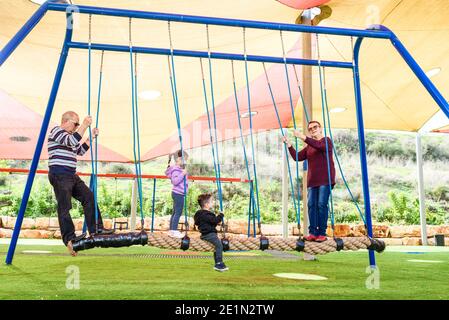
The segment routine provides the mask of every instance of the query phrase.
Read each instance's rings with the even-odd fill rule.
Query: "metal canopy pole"
[[[423,162],[422,151],[421,136],[419,132],[417,132],[416,137],[416,160],[418,179],[418,191],[419,197],[420,215],[421,235],[422,245],[428,245],[427,238],[426,222],[425,201],[424,185],[423,170]]]
[[[285,152],[283,152],[283,146],[281,146],[282,160],[282,168],[281,172],[282,176],[282,234],[284,239],[287,239],[289,235],[288,220],[288,208],[289,188],[288,167],[287,156]]]

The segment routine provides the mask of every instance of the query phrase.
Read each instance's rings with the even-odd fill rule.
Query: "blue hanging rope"
[[[304,113],[306,118],[306,122],[309,123],[310,119],[306,106],[304,97],[302,89],[300,84],[295,65],[293,65],[293,68],[297,84],[298,89],[299,91],[302,104]]]
[[[283,142],[284,148],[284,149],[287,161],[289,179],[291,188],[293,202],[296,215],[297,223],[299,231],[301,223],[300,221],[300,217],[299,202],[297,207],[296,199],[294,191],[294,186],[289,157],[290,155],[288,151],[287,145]],[[285,137],[284,128],[283,130],[282,124],[276,102],[274,96],[271,84],[266,70],[265,63],[262,63],[265,75],[267,81],[267,85],[270,93],[273,105],[276,115],[279,126],[280,131],[282,136]]]
[[[282,30],[280,30],[280,36],[282,48],[283,56],[284,66],[286,77],[289,99],[290,106],[294,129],[297,130],[296,118],[295,115],[292,96],[289,77],[288,73],[288,69],[287,65],[285,48],[283,39]],[[299,167],[299,163],[300,162],[296,161],[296,169],[297,191],[297,201],[299,205],[300,203],[300,188]],[[298,149],[298,139],[295,135],[295,143],[296,159],[298,159],[299,150]],[[298,210],[298,216],[300,216],[299,209]]]
[[[134,117],[135,115],[135,126],[136,136],[137,156],[137,160],[138,176],[137,174],[138,183],[139,197],[141,217],[142,229],[144,225],[143,202],[143,190],[142,171],[141,166],[140,137],[139,120],[138,97],[138,89],[137,66],[137,53],[134,54],[135,59],[135,63],[134,65],[135,69],[134,76],[134,92],[135,112]]]
[[[244,54],[245,74],[246,84],[248,104],[248,108],[250,127],[250,136],[252,155],[253,159],[254,185],[255,188],[256,200],[257,218],[258,222],[259,230],[262,236],[260,217],[260,209],[259,198],[258,183],[257,174],[256,161],[254,145],[253,130],[252,118],[251,105],[250,84],[249,79],[248,65],[246,47],[246,32],[244,27],[243,30]]]
[[[140,211],[142,230],[144,227],[143,201],[142,186],[141,173],[141,169],[140,162],[141,164],[140,151],[140,136],[138,124],[139,120],[138,112],[137,97],[137,69],[135,69],[133,61],[133,51],[132,40],[131,36],[132,32],[131,27],[132,20],[130,17],[129,22],[129,27],[130,69],[131,78],[132,94],[132,113],[133,143],[133,150],[135,169],[137,177],[138,189],[140,205]]]
[[[172,93],[174,108],[176,119],[180,144],[182,163],[185,164],[183,146],[182,131],[180,119],[179,105],[177,89],[176,78],[173,49],[171,33],[171,28],[170,21],[168,21],[168,27],[170,46],[170,55],[168,56],[168,60],[169,74]],[[183,180],[185,193],[184,201],[184,205],[185,221],[186,231],[188,231],[188,219],[187,204],[186,179],[185,175]]]
[[[254,214],[254,207],[255,203],[254,198],[254,188],[249,167],[249,163],[247,154],[246,150],[246,146],[243,135],[242,123],[241,122],[241,117],[238,98],[235,77],[234,62],[235,61],[231,60],[231,67],[233,83],[233,90],[234,94],[237,117],[241,142],[244,156],[245,165],[247,173],[247,178],[250,183],[250,200],[248,216],[248,237],[250,234],[250,227],[251,215]],[[256,236],[256,234],[253,235]]]
[[[251,217],[253,213],[253,187],[252,180],[249,184],[250,190],[249,204],[248,211],[248,217],[247,232],[247,236],[250,237],[251,233]],[[255,235],[254,236],[255,238]]]
[[[95,213],[95,217],[96,225],[98,222],[98,213],[97,194],[98,184],[97,180],[98,168],[98,138],[97,136],[94,143],[95,147],[94,161],[95,165],[94,186],[94,193]],[[100,68],[99,81],[97,98],[96,121],[95,128],[98,128],[99,124],[100,111],[101,101],[101,95],[102,85],[103,71],[104,51],[102,51]]]
[[[92,130],[90,125],[88,128],[89,135],[89,139],[91,162],[91,181],[90,185],[94,196],[95,220],[95,226],[96,232],[98,227],[98,206],[96,178],[97,177],[96,166],[95,167],[96,159],[93,150],[93,145]],[[92,20],[92,15],[89,15],[89,29],[88,52],[88,111],[88,116],[91,116],[91,93],[92,71],[91,73],[92,67],[92,55],[91,44],[92,34],[91,30]]]
[[[223,199],[222,192],[221,175],[220,160],[218,143],[217,134],[217,123],[216,116],[215,101],[213,85],[212,67],[210,45],[209,27],[210,26],[206,25],[207,40],[208,56],[209,74],[210,82],[211,100],[213,117],[214,123],[214,140],[216,155],[216,170],[217,168],[216,174],[218,177],[218,192],[220,208],[221,213],[223,210]],[[209,122],[209,130],[211,130],[210,121]],[[202,71],[203,73],[202,62],[201,64]],[[206,101],[208,96],[205,96]],[[203,82],[204,80],[204,74],[203,76]],[[208,113],[208,121],[209,119],[209,115]],[[203,92],[206,94],[206,91]]]
[[[327,135],[327,123],[325,113],[325,103],[324,92],[323,88],[324,88],[323,82],[322,71],[321,61],[319,47],[319,41],[318,34],[316,34],[317,42],[318,67],[319,70],[320,88],[322,108],[322,114],[324,125],[324,134],[326,150],[327,171],[328,177],[328,184],[330,196],[329,200],[331,205],[330,214],[331,212],[331,226],[333,234],[333,237],[335,237],[335,228],[334,213],[333,200],[331,180],[329,152],[329,149]]]
[[[337,150],[335,145],[331,128],[330,114],[328,106],[327,93],[326,85],[324,85],[324,94],[325,106],[326,110],[327,122],[329,129],[329,137],[332,143],[333,147],[333,153],[335,157],[339,170],[341,176],[346,188],[348,192],[351,197],[352,201],[356,207],[357,210],[365,226],[366,226],[366,221],[365,217],[360,208],[357,201],[354,196],[345,177],[339,158]],[[326,83],[325,78],[326,80],[325,73],[325,68],[323,71],[323,76],[324,84]]]
[[[217,163],[215,154],[214,141],[212,135],[211,121],[210,116],[208,104],[207,91],[205,82],[203,66],[202,62],[202,58],[200,58],[200,62],[202,79],[203,92],[204,96],[206,113],[207,115],[209,132],[209,136],[211,147],[212,156],[213,160],[214,172],[216,180],[217,191],[219,196],[220,202],[220,210],[222,210],[222,194],[220,191],[220,181],[218,173]]]

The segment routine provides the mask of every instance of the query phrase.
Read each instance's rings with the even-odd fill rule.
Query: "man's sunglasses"
[[[72,120],[69,121],[72,122],[76,127],[80,126],[80,123],[76,122]]]
[[[319,128],[321,126],[317,125],[314,125],[316,126],[309,127],[308,130],[311,131]]]

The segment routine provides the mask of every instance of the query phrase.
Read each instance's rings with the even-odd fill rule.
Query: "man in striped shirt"
[[[79,117],[75,112],[69,111],[63,114],[61,121],[61,125],[53,128],[50,132],[48,136],[49,172],[49,180],[53,187],[56,197],[58,205],[58,218],[63,242],[67,247],[72,256],[76,256],[72,243],[76,238],[74,225],[70,215],[71,203],[71,198],[73,197],[82,203],[85,219],[89,234],[101,233],[105,234],[113,232],[103,228],[102,219],[98,209],[97,226],[95,222],[95,203],[93,193],[79,177],[76,173],[77,155],[82,156],[89,148],[89,139],[83,137],[87,129],[92,124],[92,119],[89,115],[84,119],[82,124],[79,123]],[[92,138],[95,139],[100,131],[95,127],[92,131]]]

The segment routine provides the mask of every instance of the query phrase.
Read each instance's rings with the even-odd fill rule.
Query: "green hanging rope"
[[[253,161],[254,183],[255,192],[258,224],[260,234],[262,235],[260,216],[260,210],[259,197],[258,184],[256,164],[253,133],[252,113],[251,108],[251,100],[250,87],[249,76],[247,56],[246,43],[246,30],[247,29],[243,28],[243,36],[244,54],[245,74],[247,94],[248,104],[248,111],[250,127],[250,136],[251,146]]]
[[[132,20],[130,17],[129,22],[129,41],[130,63],[131,84],[132,90],[132,117],[133,139],[133,150],[135,169],[137,178],[138,190],[140,205],[140,211],[142,231],[144,227],[143,199],[141,169],[140,146],[139,120],[139,116],[137,98],[137,54],[135,54],[135,62],[133,62],[133,56],[132,33]]]
[[[240,111],[235,78],[234,62],[235,61],[231,60],[231,66],[233,85],[233,89],[235,101],[236,110],[238,123],[240,136],[244,157],[247,174],[247,178],[250,183],[250,199],[248,213],[248,237],[250,236],[251,214],[254,214],[255,203],[254,198],[254,190],[253,181],[251,177],[251,173],[249,167],[249,163],[247,154],[246,149],[246,145],[244,140],[241,119],[241,115]],[[254,230],[254,236],[256,236],[256,232]]]

